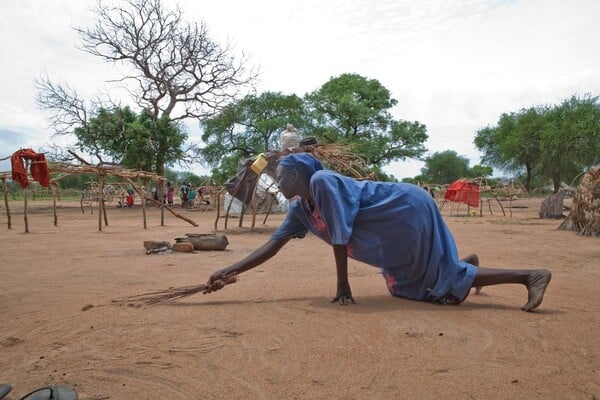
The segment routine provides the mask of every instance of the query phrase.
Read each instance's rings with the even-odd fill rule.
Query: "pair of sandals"
[[[74,389],[64,385],[52,385],[37,389],[19,398],[19,400],[78,400],[78,396]],[[7,384],[0,384],[0,400],[4,398],[12,390],[12,386]]]

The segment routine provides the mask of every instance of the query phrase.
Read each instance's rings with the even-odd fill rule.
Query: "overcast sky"
[[[300,96],[317,89],[331,78],[344,73],[355,73],[381,82],[399,103],[392,111],[396,118],[426,124],[429,137],[426,146],[430,152],[453,150],[471,160],[471,166],[479,163],[480,157],[472,142],[478,129],[495,124],[502,113],[537,105],[556,104],[573,95],[600,94],[600,0],[373,0],[369,1],[345,0],[228,1],[182,0],[178,3],[189,21],[204,21],[217,41],[232,43],[237,51],[245,53],[261,71],[258,91],[276,91]],[[77,50],[78,37],[71,27],[90,25],[92,2],[87,0],[0,0],[0,40],[2,52],[0,59],[0,159],[21,148],[38,148],[52,141],[46,114],[36,109],[34,79],[45,73],[53,80],[66,82],[83,97],[90,98],[98,91],[109,87],[107,81],[120,76],[121,69]],[[422,162],[398,162],[385,169],[399,178],[419,175]],[[197,130],[195,121],[190,128],[194,141]],[[10,166],[2,162],[0,172],[9,170]],[[204,169],[198,165],[192,171],[202,173]]]

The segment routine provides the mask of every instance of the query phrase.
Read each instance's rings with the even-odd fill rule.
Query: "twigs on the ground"
[[[174,287],[164,290],[151,292],[133,296],[118,300],[113,300],[113,303],[123,303],[145,305],[151,305],[168,303],[183,299],[201,292],[204,294],[208,294],[221,289],[226,285],[234,283],[237,281],[237,275],[233,274],[232,275],[228,275],[218,280],[214,281],[209,285],[203,284],[173,288]]]

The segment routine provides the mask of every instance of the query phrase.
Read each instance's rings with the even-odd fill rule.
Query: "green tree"
[[[563,180],[571,181],[573,179],[587,168],[600,160],[600,105],[597,97],[588,95],[581,97],[573,96],[547,111],[544,129],[540,138],[541,170],[545,176],[552,179],[555,194],[560,189],[560,185]]]
[[[534,168],[538,164],[540,156],[540,138],[544,125],[544,109],[539,107],[533,107],[528,109],[524,109],[517,113],[503,114],[500,118],[496,127],[489,127],[479,130],[474,140],[476,147],[484,153],[482,161],[497,167],[503,170],[516,172],[525,171],[525,186],[530,191]]]
[[[182,147],[187,137],[179,124],[163,117],[155,121],[147,111],[138,115],[127,107],[110,110],[101,107],[95,116],[84,126],[76,128],[74,132],[78,139],[77,144],[80,150],[94,155],[100,160],[104,160],[123,165],[129,168],[152,172],[157,169],[157,153],[161,153],[160,161],[164,164],[171,165],[183,157],[183,151]]]
[[[206,145],[202,150],[202,154],[206,162],[215,169],[214,173],[232,176],[236,173],[239,160],[279,148],[279,136],[288,122],[300,130],[307,125],[307,121],[303,100],[295,95],[287,95],[277,92],[265,92],[258,96],[254,95],[248,95],[240,101],[228,106],[215,117],[204,119],[202,123],[203,132],[202,139]]]
[[[489,127],[479,130],[474,140],[478,149],[484,152],[482,161],[505,170],[518,172],[525,171],[525,185],[528,190],[532,190],[532,182],[537,174],[552,180],[555,192],[559,191],[562,180],[570,181],[588,167],[597,162],[600,149],[600,108],[597,97],[587,95],[582,97],[574,96],[553,107],[541,106],[524,109],[517,113],[502,114],[496,127]]]
[[[437,152],[430,156],[425,158],[425,165],[421,170],[423,180],[430,183],[438,183],[442,184],[451,183],[458,179],[468,176],[469,170],[469,160],[466,158],[458,155],[455,151],[448,150],[441,152]]]
[[[339,143],[351,146],[354,152],[361,155],[371,167],[382,167],[393,161],[404,160],[410,158],[419,158],[426,150],[423,144],[428,138],[425,126],[417,122],[394,120],[389,110],[398,103],[380,82],[374,79],[368,79],[357,74],[343,74],[326,82],[321,88],[304,96],[313,119],[312,133],[322,143]]]

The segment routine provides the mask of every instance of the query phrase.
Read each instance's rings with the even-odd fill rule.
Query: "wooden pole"
[[[139,197],[141,197],[141,203],[143,219],[143,228],[146,229],[147,229],[146,209],[145,208],[146,202],[145,198],[146,196],[144,195]],[[139,186],[143,191],[143,187],[141,182],[139,182]]]
[[[8,191],[6,181],[7,180],[3,177],[2,176],[3,188],[4,200],[7,218],[7,225],[8,229],[12,229],[11,220],[8,198]]]
[[[260,180],[260,174],[258,174],[256,181],[256,182],[253,186],[251,199],[250,200],[250,204],[252,211],[252,217],[251,230],[253,230],[255,226],[257,208],[257,204],[255,202],[256,191]]]
[[[503,216],[507,216],[506,215],[504,208],[502,204],[496,195],[492,193],[492,195],[498,203],[499,204],[503,214]],[[491,208],[490,209],[491,211]]]
[[[99,205],[101,206],[102,210],[103,217],[105,225],[106,226],[108,226],[107,214],[106,209],[106,204],[104,196],[104,184],[101,191],[101,201]]]
[[[80,191],[80,202],[81,210],[82,214],[85,214],[84,210],[84,206],[83,204],[85,193],[85,189],[81,190]]]
[[[161,226],[164,226],[164,208],[166,201],[166,181],[162,180],[161,181],[161,187],[160,200],[159,198],[160,204],[160,218]]]
[[[272,210],[272,205],[276,198],[276,193],[275,195],[274,193],[269,202],[269,204],[265,217],[263,221],[263,225],[265,225],[268,217],[270,214]]]
[[[439,209],[440,211],[441,212],[443,208],[444,204],[445,206],[446,200],[444,199],[441,204]]]
[[[249,204],[247,205],[242,202],[241,210],[240,215],[238,222],[238,227],[240,227],[240,229],[243,225],[243,221],[247,208],[251,206],[251,204]]]
[[[218,222],[221,216],[220,214],[221,210],[221,200],[222,194],[226,193],[226,188],[224,187],[217,193],[216,200],[217,213],[216,218],[214,224],[214,231],[217,232],[218,230]],[[226,229],[226,224],[225,227]]]
[[[25,229],[25,233],[27,233],[29,232],[28,223],[28,205],[27,192],[27,188],[24,188],[23,190],[24,202],[24,219]]]
[[[56,194],[57,190],[57,184],[54,180],[51,184],[52,185],[53,205],[54,227],[55,226],[57,226],[57,211],[56,204],[57,198]]]
[[[28,207],[27,188],[23,188],[24,204],[24,215],[25,233],[29,233],[28,220]],[[25,166],[25,171],[29,170],[30,165],[30,161],[26,159]]]
[[[105,175],[99,174],[99,185],[98,196],[99,210],[99,214],[98,225],[99,231],[102,231],[102,219],[103,209],[102,204],[103,194],[104,180],[104,176]]]

